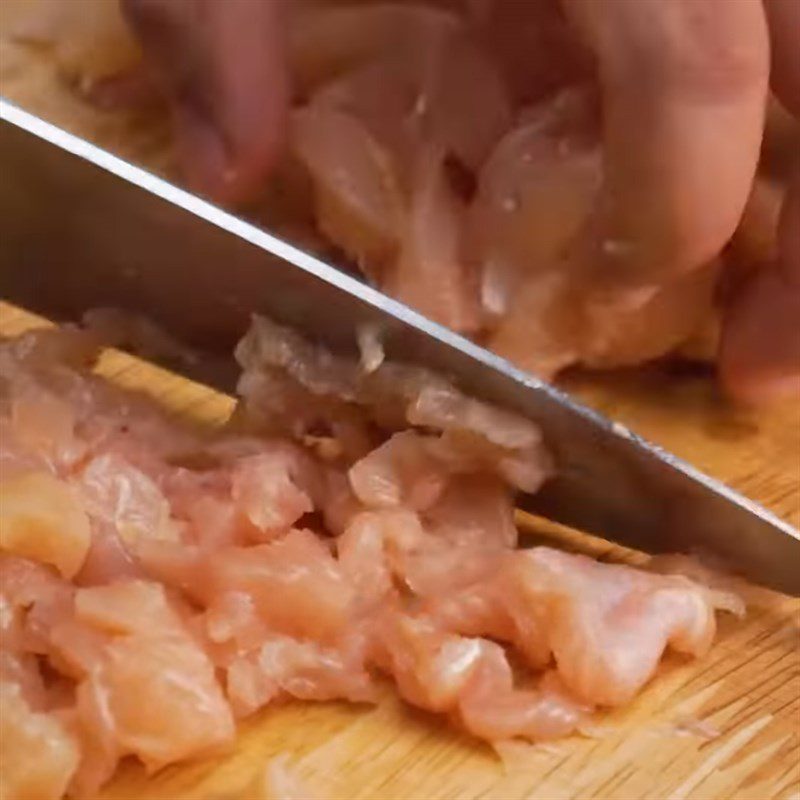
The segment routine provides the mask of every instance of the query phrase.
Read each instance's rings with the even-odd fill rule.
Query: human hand
[[[592,52],[603,96],[605,189],[574,257],[585,263],[600,290],[660,284],[708,262],[722,250],[738,223],[755,173],[762,135],[769,78],[770,35],[772,40],[774,86],[789,109],[800,110],[800,66],[793,49],[800,26],[800,4],[792,0],[589,0],[559,0],[568,23]],[[242,201],[257,192],[279,151],[289,99],[277,0],[121,0],[159,80],[171,101],[180,156],[188,181],[196,189],[222,202]],[[758,271],[736,297],[725,317],[720,370],[725,386],[735,395],[752,400],[798,386],[800,375],[800,251],[797,241],[800,187],[785,207],[779,262]]]
[[[487,0],[482,4],[494,51],[508,62],[512,76],[523,75],[533,100],[560,84],[591,76],[601,89],[603,112],[603,189],[592,216],[568,257],[600,304],[619,302],[629,288],[634,303],[637,288],[662,285],[707,264],[721,252],[739,223],[756,171],[764,128],[769,82],[785,106],[800,118],[800,3],[796,0],[542,0],[528,4],[505,0]],[[780,254],[777,263],[761,265],[736,291],[724,313],[719,369],[726,391],[743,400],[765,399],[800,389],[800,183],[796,182],[786,201],[779,238]]]
[[[287,119],[289,91],[281,18],[281,0],[121,0],[123,11],[142,46],[152,78],[166,96],[173,119],[177,155],[185,179],[192,189],[224,204],[244,202],[259,192],[269,171],[281,153]]]
[[[662,282],[706,263],[721,251],[737,225],[756,170],[763,129],[769,79],[785,106],[800,116],[800,59],[795,48],[800,37],[800,2],[787,0],[562,0],[563,9],[595,54],[604,101],[604,194],[581,248],[601,288]],[[800,179],[797,175],[781,216],[778,263],[765,265],[740,287],[724,316],[719,368],[724,387],[736,398],[755,401],[800,390]]]
[[[791,176],[779,226],[777,260],[755,272],[740,289],[727,311],[719,360],[722,382],[731,394],[745,401],[768,400],[788,395],[800,397],[800,159],[796,159],[796,172]],[[764,0],[771,33],[772,67],[771,81],[775,92],[786,108],[800,121],[800,55],[796,49],[800,40],[800,4],[794,0]]]

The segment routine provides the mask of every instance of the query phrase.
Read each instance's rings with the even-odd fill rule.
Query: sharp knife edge
[[[421,363],[450,375],[469,393],[510,408],[540,423],[560,469],[559,476],[536,495],[523,497],[521,506],[557,521],[650,552],[697,549],[711,551],[755,581],[800,596],[800,533],[785,521],[669,453],[581,405],[562,392],[302,250],[125,161],[0,99],[0,241],[0,292],[9,299],[52,316],[74,316],[99,305],[115,305],[148,314],[182,339],[228,346],[243,332],[250,312],[262,312],[336,348],[353,349],[357,324],[370,321],[383,327],[387,357]]]

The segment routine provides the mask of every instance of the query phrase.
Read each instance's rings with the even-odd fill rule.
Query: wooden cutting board
[[[127,762],[101,796],[110,800],[261,800],[249,789],[270,758],[283,754],[320,800],[514,800],[531,799],[676,800],[795,800],[800,797],[800,601],[761,591],[745,621],[722,618],[718,641],[708,657],[692,662],[673,656],[632,706],[603,718],[593,738],[575,736],[548,747],[512,747],[505,765],[489,747],[468,739],[434,717],[403,706],[389,694],[377,707],[353,707],[343,703],[291,704],[265,710],[244,725],[233,751],[215,759],[172,767],[148,777],[138,765]],[[716,472],[752,489],[754,496],[796,516],[796,500],[776,489],[780,482],[797,487],[797,463],[778,445],[778,417],[733,428],[719,414],[719,425],[737,435],[715,437],[701,424],[704,392],[679,380],[673,391],[683,401],[661,411],[667,420],[693,409],[680,425],[677,419],[661,429],[706,453],[708,463],[730,468]],[[233,408],[233,399],[122,353],[110,351],[103,358],[97,371],[119,385],[144,391],[175,413],[210,425],[222,423]],[[550,542],[587,552],[606,560],[635,562],[638,555],[603,541],[521,519],[522,525]],[[43,321],[0,301],[0,336],[15,335]],[[652,421],[659,417],[657,398],[623,396],[617,407]],[[798,436],[798,426],[787,415],[782,426],[785,436]],[[612,391],[604,387],[602,397],[612,404]]]
[[[283,753],[320,800],[592,800],[800,800],[800,600],[762,593],[744,622],[722,618],[718,641],[708,657],[692,663],[672,657],[631,708],[607,717],[596,738],[573,737],[550,747],[518,747],[504,765],[492,750],[451,730],[431,716],[406,708],[389,695],[377,708],[357,708],[338,703],[288,705],[267,709],[244,726],[230,755],[167,769],[149,778],[136,764],[126,764],[102,795],[109,800],[258,800],[250,787],[269,759]],[[567,386],[590,404],[774,510],[797,526],[800,522],[800,400],[760,414],[730,407],[718,396],[710,377],[647,370],[572,379]],[[164,125],[151,119],[102,114],[80,103],[58,77],[46,56],[9,43],[2,33],[14,8],[31,0],[0,0],[0,92],[45,118],[166,176],[174,178]],[[226,419],[233,400],[121,353],[108,353],[99,370],[118,384],[147,391],[171,410],[213,425]],[[637,555],[595,539],[541,526],[534,528],[544,538],[612,561],[635,561]],[[0,335],[11,335],[37,323],[33,317],[0,302]]]

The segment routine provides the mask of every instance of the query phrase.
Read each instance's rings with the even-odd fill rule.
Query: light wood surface
[[[389,696],[376,708],[357,708],[337,703],[288,705],[268,709],[243,726],[235,750],[215,760],[170,768],[148,778],[136,764],[126,764],[102,797],[119,800],[257,800],[250,786],[269,758],[283,753],[320,800],[479,800],[590,800],[729,800],[800,800],[800,601],[763,593],[744,622],[723,618],[717,643],[707,658],[689,663],[672,657],[631,708],[607,717],[597,738],[573,737],[550,747],[519,747],[504,766],[492,750],[449,729],[438,720],[406,708]],[[574,377],[565,384],[590,404],[765,505],[796,525],[800,524],[800,401],[760,413],[729,407],[718,397],[710,376],[670,375],[656,369],[612,375]],[[171,178],[171,163],[162,123],[105,114],[87,108],[57,79],[51,63],[7,42],[2,36],[3,14],[26,0],[0,0],[0,89],[4,95],[46,118]],[[102,361],[100,371],[115,382],[145,390],[174,411],[211,424],[225,419],[233,401],[201,386],[119,353],[110,353]],[[635,560],[635,554],[590,538],[548,529],[541,534],[608,560]],[[31,325],[33,317],[0,303],[0,334],[11,335]],[[703,720],[719,733],[711,739],[691,732],[695,720]]]
[[[717,644],[706,658],[693,662],[672,656],[632,707],[603,717],[594,738],[575,736],[548,747],[513,747],[505,765],[488,746],[472,741],[431,716],[406,708],[389,694],[376,708],[357,708],[342,703],[290,704],[265,710],[243,726],[234,751],[219,758],[171,768],[149,777],[135,764],[125,764],[102,798],[121,800],[259,800],[249,787],[270,758],[283,753],[320,799],[441,800],[517,799],[690,800],[796,800],[800,795],[800,600],[762,592],[744,622],[723,618]],[[108,351],[97,370],[114,383],[146,392],[172,411],[208,425],[224,421],[234,405],[229,397],[121,353]],[[637,555],[599,540],[540,526],[541,536],[608,560],[635,561]],[[42,321],[0,302],[0,336],[15,335]],[[751,451],[754,466],[769,445],[758,426],[743,428],[732,452]],[[704,395],[696,385],[686,392],[697,414]],[[642,412],[644,402],[623,398],[634,409],[655,419],[656,406]],[[744,473],[742,456],[730,462],[730,478]],[[685,440],[687,448],[709,434],[700,429]],[[712,436],[712,462],[726,464]],[[772,465],[788,484],[793,468],[784,460],[784,472]],[[777,500],[769,479],[760,484]],[[711,738],[697,728],[707,727],[717,734]]]

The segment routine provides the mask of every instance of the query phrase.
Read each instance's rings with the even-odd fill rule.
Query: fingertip
[[[727,310],[724,318],[719,357],[719,377],[724,390],[736,400],[752,405],[772,404],[788,397],[800,397],[800,289],[786,281],[776,265],[769,265],[762,268],[742,287]]]
[[[189,189],[223,205],[237,205],[253,201],[265,188],[270,172],[280,157],[286,139],[289,93],[281,0],[228,0],[224,2],[145,0],[124,0],[125,10],[142,43],[150,70],[171,107],[177,159]]]
[[[275,0],[254,7],[250,0],[227,0],[224,7],[215,11],[214,19],[216,48],[213,60],[216,92],[213,104],[216,119],[226,147],[227,165],[221,177],[219,192],[231,202],[246,202],[255,198],[263,189],[270,173],[281,157],[288,140],[288,125],[290,98],[288,65],[285,49],[285,32],[281,1]]]
[[[223,193],[236,203],[251,201],[263,191],[268,178],[284,154],[288,141],[288,97],[284,97],[281,88],[277,88],[264,101],[263,109],[251,118],[240,121],[237,128],[238,135],[232,140],[227,138],[227,168],[222,177]]]
[[[229,163],[223,135],[217,126],[205,115],[199,113],[190,103],[180,103],[173,107],[173,125],[176,155],[187,187],[192,191],[213,200],[218,200],[224,183],[223,176],[229,171]]]
[[[564,0],[564,6],[595,51],[603,94],[604,177],[592,230],[587,231],[584,260],[590,264],[598,282],[618,285],[669,282],[717,257],[737,226],[756,170],[761,139],[769,68],[768,38],[761,0],[669,0],[635,0],[629,3],[612,0]]]
[[[186,183],[190,190],[223,205],[235,206],[252,201],[263,191],[269,174],[280,156],[286,133],[280,129],[254,128],[250,136],[238,137],[234,142],[225,131],[225,125],[198,111],[190,104],[183,103],[173,108],[173,124],[177,157]]]

